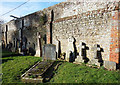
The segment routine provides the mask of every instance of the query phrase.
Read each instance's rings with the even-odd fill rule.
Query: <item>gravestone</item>
[[[41,40],[41,36],[40,32],[37,32],[37,43],[38,47],[37,54],[38,55],[41,57],[42,57],[42,49]]]
[[[104,52],[100,49],[103,49],[99,46],[101,45],[95,44],[93,48],[92,46],[92,50],[94,54],[93,59],[92,59],[87,63],[92,64],[94,64],[98,66],[104,65],[103,64],[102,56],[101,52]]]
[[[78,46],[79,54],[75,60],[76,63],[80,63],[80,62],[84,63],[84,61],[82,55],[82,42],[80,42],[80,44]]]
[[[104,61],[104,67],[109,70],[116,70],[117,68],[116,69],[117,65],[115,62],[109,61]]]
[[[3,39],[2,41],[2,49],[6,48],[5,47],[5,43]]]
[[[19,39],[15,38],[15,53],[17,51],[18,47],[18,40]]]
[[[43,48],[43,57],[42,55],[43,59],[44,60],[56,60],[56,46],[52,44],[45,44]]]
[[[25,50],[27,47],[26,48],[27,44],[27,39],[24,35],[23,40],[23,44]]]
[[[95,43],[93,50],[94,48],[94,58],[97,59],[99,58],[98,55],[99,50],[100,52],[100,47],[96,44]]]
[[[81,42],[80,43],[78,48],[79,50],[79,55],[77,55],[77,59],[76,57],[75,62],[80,63],[78,62],[86,63],[90,60],[87,58],[87,50],[89,50],[89,47],[85,44],[87,43]]]
[[[67,48],[68,50],[66,52],[66,60],[69,61],[69,59],[71,51],[73,52],[74,50],[73,44],[74,40],[74,37],[72,36],[68,38]]]

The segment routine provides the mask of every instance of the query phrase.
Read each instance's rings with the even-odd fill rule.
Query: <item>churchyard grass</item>
[[[84,65],[86,64],[78,65],[80,64],[75,64],[67,62],[63,62],[62,65],[60,65],[58,69],[55,71],[53,72],[55,73],[53,77],[50,81],[49,83],[120,83],[120,71],[109,71],[103,69],[105,68],[99,68],[101,69],[95,68],[91,68],[87,66]],[[42,60],[43,59],[39,57],[27,56],[10,56],[8,57],[3,57],[2,60],[2,74],[3,72],[2,80],[3,84],[6,83],[22,83],[21,80],[21,75],[25,72],[36,63],[37,63],[37,62]]]
[[[43,60],[39,57],[27,56],[11,56],[7,57],[3,57],[2,60],[2,74],[3,72],[2,81],[4,83],[21,83],[21,79],[20,79],[22,74],[25,72],[36,63],[38,63],[36,62]]]
[[[57,71],[55,71],[55,75],[53,77],[50,81],[52,83],[120,83],[120,71],[109,71],[102,69],[104,68],[97,69],[99,68],[93,68],[86,66],[84,65],[86,64],[80,65],[67,62],[65,62],[60,66],[59,67]]]

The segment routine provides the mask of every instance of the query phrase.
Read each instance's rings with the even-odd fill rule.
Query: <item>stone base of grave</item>
[[[31,78],[22,78],[22,82],[27,83],[42,83],[43,82],[43,78],[33,78],[35,79]]]
[[[106,69],[111,70],[116,70],[117,68],[117,64],[115,62],[109,61],[104,61],[103,65]]]
[[[76,63],[85,63],[85,60],[83,60],[82,56],[77,56],[77,58],[75,60]]]
[[[101,62],[98,62],[98,59],[91,59],[93,60],[89,60],[88,64],[97,65],[97,66],[101,66]]]

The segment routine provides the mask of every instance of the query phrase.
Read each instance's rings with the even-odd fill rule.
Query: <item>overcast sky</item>
[[[34,1],[36,0],[31,0],[25,4],[11,12],[6,14],[5,13],[13,9],[27,1],[29,0],[22,0],[20,1],[22,2],[18,2],[21,0],[16,0],[17,1],[13,0],[8,1],[10,0],[5,0],[1,2],[0,5],[0,15],[1,17],[0,18],[4,20],[6,22],[7,22],[13,19],[13,18],[9,16],[12,15],[19,17],[24,16],[28,14],[33,13],[37,11],[41,10],[50,6],[52,6],[61,2],[66,1],[64,0],[55,0],[57,1],[53,0],[52,1],[50,0],[42,0]],[[6,15],[3,15],[4,14]]]

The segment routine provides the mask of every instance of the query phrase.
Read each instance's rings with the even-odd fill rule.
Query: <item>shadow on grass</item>
[[[20,54],[10,54],[12,55],[8,55],[2,56],[2,63],[4,63],[10,60],[15,60],[13,59],[8,57],[14,57],[23,56]],[[5,58],[5,59],[4,60],[4,58]]]
[[[22,54],[10,54],[6,55],[2,55],[2,58],[13,56],[13,57],[16,56],[17,57],[18,56],[22,56]]]
[[[10,60],[14,60],[12,59],[2,59],[2,63],[4,63]]]
[[[46,83],[50,81],[53,77],[55,75],[55,71],[58,69],[59,65],[60,65],[65,61],[55,61],[51,67],[44,73],[44,78],[43,82]]]

